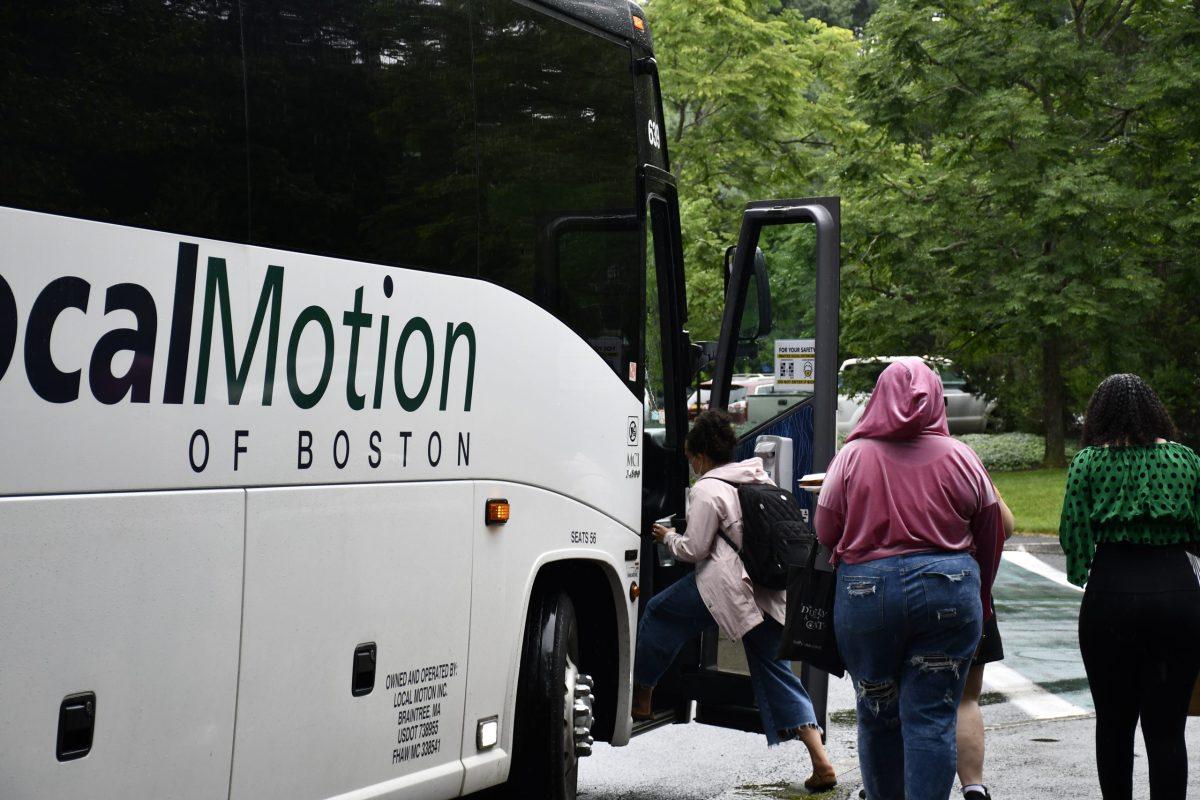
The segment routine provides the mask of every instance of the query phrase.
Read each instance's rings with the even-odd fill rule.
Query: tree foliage
[[[851,293],[873,295],[876,302],[850,316],[866,335],[885,327],[924,340],[975,369],[1018,419],[1046,431],[1046,464],[1062,464],[1064,423],[1081,408],[1097,379],[1109,371],[1159,371],[1165,346],[1150,326],[1163,308],[1195,352],[1197,334],[1186,335],[1188,301],[1172,292],[1195,282],[1194,250],[1197,230],[1185,207],[1196,198],[1195,143],[1197,70],[1179,70],[1179,55],[1190,52],[1193,67],[1200,27],[1191,4],[1131,0],[1049,3],[1039,0],[960,0],[939,3],[893,0],[884,4],[868,26],[855,108],[902,150],[905,158],[875,176],[895,217],[886,226],[901,228],[907,254],[887,244],[856,264],[863,272]],[[914,299],[920,318],[890,302],[898,293]]]
[[[734,239],[740,208],[749,199],[839,194],[843,197],[842,345],[845,355],[925,353],[954,357],[996,398],[1009,425],[1046,435],[1046,464],[1062,463],[1065,435],[1099,379],[1113,371],[1139,371],[1157,387],[1188,437],[1200,439],[1200,301],[1200,2],[1187,0],[881,0],[860,37],[810,17],[842,22],[861,4],[838,0],[721,3],[710,0],[654,0],[648,5],[660,55],[672,147],[680,180],[693,327],[712,335],[721,307],[720,251]]]
[[[783,0],[784,7],[797,9],[805,18],[815,18],[828,25],[861,31],[879,5],[879,0]]]
[[[760,0],[655,0],[647,6],[663,78],[665,119],[675,171],[681,186],[681,210],[693,337],[714,339],[719,327],[723,297],[721,266],[725,247],[735,242],[742,209],[748,200],[810,193],[823,184],[834,141],[850,135],[844,127],[854,120],[848,109],[856,46],[852,33],[802,16],[798,11]]]

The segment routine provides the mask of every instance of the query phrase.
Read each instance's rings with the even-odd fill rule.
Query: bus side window
[[[257,0],[243,5],[246,45],[253,244],[460,275],[476,275],[477,239],[473,116],[471,97],[470,29],[465,1],[314,4],[304,13],[296,13],[296,4],[280,0]]]
[[[669,356],[664,349],[664,343],[669,340],[670,332],[665,330],[659,291],[659,270],[668,268],[670,256],[666,251],[669,245],[662,229],[667,223],[665,201],[654,196],[647,204],[646,224],[645,287],[645,350],[644,429],[648,434],[661,436],[667,425],[666,411],[668,404],[664,359]]]
[[[189,4],[157,3],[126,4],[72,3],[68,12],[61,3],[6,3],[3,13],[4,36],[0,36],[0,63],[5,64],[0,90],[0,186],[0,205],[228,241],[244,241],[247,227],[246,139],[239,4],[230,0],[212,0],[201,14]]]
[[[517,3],[476,3],[475,71],[480,162],[481,276],[522,295],[544,307],[585,340],[636,396],[641,400],[642,263],[637,216],[636,144],[629,47],[588,33],[571,24],[542,15]]]

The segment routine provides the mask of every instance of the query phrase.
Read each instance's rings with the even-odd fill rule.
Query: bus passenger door
[[[649,534],[654,521],[684,515],[689,472],[682,447],[687,431],[686,389],[693,371],[688,336],[684,328],[687,318],[677,199],[672,176],[647,164],[642,173],[646,199],[644,209],[646,229],[645,281],[646,313],[644,372],[645,380],[642,462],[642,541],[640,555],[641,612],[651,597],[688,573],[692,566],[673,562]],[[689,702],[680,690],[680,665],[694,662],[700,651],[690,644],[654,692],[655,720],[635,724],[634,733],[640,733],[662,724],[685,720]]]
[[[798,480],[805,474],[824,471],[835,451],[840,277],[840,206],[838,197],[754,202],[745,207],[738,244],[726,257],[726,304],[713,374],[711,408],[725,408],[733,416],[739,439],[736,461],[762,455],[767,469],[781,485],[793,492],[811,520],[816,497],[799,489]],[[761,730],[742,646],[724,638],[714,629],[702,637],[698,668],[685,676],[684,693],[696,702],[696,721],[754,731]],[[827,674],[793,663],[813,698],[819,724],[825,725]]]

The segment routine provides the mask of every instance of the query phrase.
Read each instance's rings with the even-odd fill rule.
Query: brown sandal
[[[837,786],[837,780],[836,773],[830,773],[818,776],[815,772],[812,776],[804,781],[804,785],[805,789],[814,794],[829,791]]]

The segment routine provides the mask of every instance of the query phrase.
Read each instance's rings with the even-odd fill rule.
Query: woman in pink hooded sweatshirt
[[[856,687],[860,768],[869,800],[946,800],[952,787],[956,768],[955,743],[957,709],[985,618],[991,614],[990,589],[1002,547],[1001,507],[985,469],[972,449],[949,437],[941,381],[920,358],[908,358],[889,365],[880,376],[862,418],[826,472],[815,521],[818,538],[831,550],[839,579],[833,618],[838,645]]]
[[[654,596],[639,622],[634,674],[634,719],[651,717],[651,692],[685,642],[716,624],[730,639],[742,641],[746,653],[752,687],[769,745],[797,737],[807,746],[814,772],[804,785],[811,791],[823,791],[836,786],[836,772],[825,751],[811,700],[788,661],[776,658],[785,614],[784,592],[755,586],[749,579],[735,546],[740,547],[744,530],[736,483],[770,483],[760,458],[732,462],[736,439],[728,415],[718,411],[705,411],[698,416],[684,443],[691,469],[700,477],[691,490],[685,535],[656,524],[653,535],[679,560],[697,565],[694,571]]]

